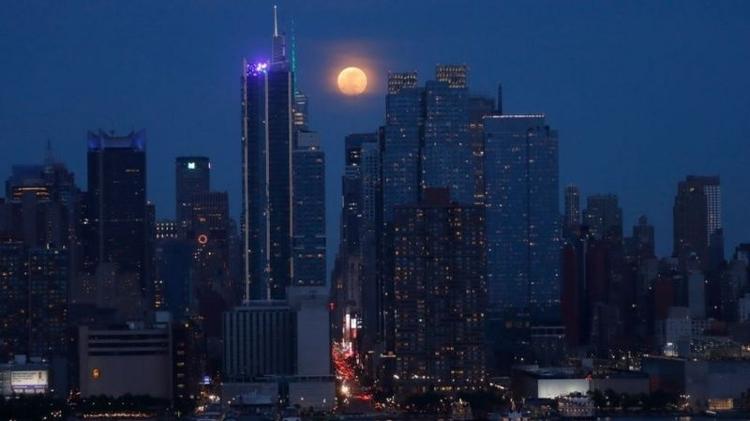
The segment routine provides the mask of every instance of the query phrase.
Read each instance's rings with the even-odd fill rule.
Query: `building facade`
[[[485,118],[485,165],[488,287],[491,310],[498,312],[525,310],[542,318],[557,318],[560,297],[559,262],[559,220],[558,145],[557,132],[548,126],[543,114],[521,115],[504,114]]]

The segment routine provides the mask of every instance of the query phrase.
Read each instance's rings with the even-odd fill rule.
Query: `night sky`
[[[347,133],[375,130],[384,120],[384,82],[388,71],[418,70],[421,83],[432,77],[435,63],[468,63],[472,92],[494,95],[498,81],[503,83],[506,112],[544,112],[559,131],[561,188],[570,182],[580,185],[583,194],[614,192],[620,196],[626,235],[643,212],[656,224],[658,253],[671,253],[672,207],[677,181],[688,174],[720,174],[723,192],[724,220],[728,253],[739,241],[750,241],[750,177],[750,1],[470,1],[316,1],[279,1],[279,16],[287,29],[293,18],[297,42],[299,87],[310,96],[312,128],[320,132],[327,155],[329,267],[338,241],[343,139]],[[41,162],[49,138],[57,156],[75,171],[79,185],[85,189],[85,137],[87,129],[113,129],[121,133],[145,127],[148,141],[148,194],[161,218],[174,217],[174,158],[179,155],[208,155],[213,163],[212,183],[214,190],[229,190],[233,215],[240,213],[240,74],[242,57],[261,58],[270,56],[272,3],[257,1],[3,1],[0,13],[0,179],[7,178],[11,164]],[[337,71],[350,64],[367,68],[373,89],[366,95],[349,99],[335,92],[332,82]]]

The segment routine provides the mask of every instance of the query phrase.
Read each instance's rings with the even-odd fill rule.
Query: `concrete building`
[[[709,360],[651,356],[645,356],[642,361],[643,371],[649,374],[650,378],[651,392],[661,391],[688,396],[688,403],[696,410],[713,408],[732,409],[735,401],[742,398],[750,387],[750,360]]]
[[[146,395],[156,398],[168,400],[173,396],[172,379],[172,336],[169,328],[144,329],[96,329],[81,325],[78,332],[79,386],[82,397],[102,395],[116,397],[127,394],[136,395]]]

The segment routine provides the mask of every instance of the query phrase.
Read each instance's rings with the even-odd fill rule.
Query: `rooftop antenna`
[[[53,163],[54,163],[54,159],[53,152],[51,144],[51,141],[48,137],[46,143],[45,159],[45,163],[49,165]]]
[[[296,41],[294,21],[292,17],[291,24],[291,63],[292,77],[293,87],[295,94],[297,91],[297,86],[296,63]]]
[[[273,14],[274,28],[274,32],[273,36],[276,37],[278,36],[278,32],[277,13],[277,5],[274,5],[273,8]]]

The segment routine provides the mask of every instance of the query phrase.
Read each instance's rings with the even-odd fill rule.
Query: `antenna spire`
[[[273,16],[274,28],[274,32],[273,36],[276,37],[278,37],[278,32],[277,13],[277,5],[274,5],[273,8]]]
[[[45,160],[47,165],[54,163],[54,156],[52,147],[51,143],[51,139],[48,138],[46,143]]]
[[[297,65],[296,58],[296,41],[294,19],[292,19],[291,22],[291,66],[293,82],[295,93],[296,91],[296,69]]]

